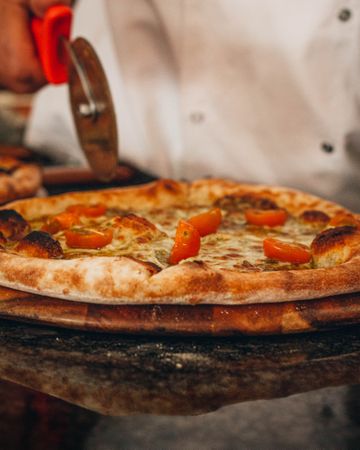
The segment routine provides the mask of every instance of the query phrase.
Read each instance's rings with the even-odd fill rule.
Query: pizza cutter
[[[98,178],[103,181],[109,181],[115,176],[118,160],[118,141],[116,119],[110,91],[106,76],[96,52],[88,41],[81,37],[70,42],[70,33],[72,18],[72,9],[62,5],[55,5],[46,11],[44,18],[31,18],[31,29],[45,76],[48,82],[52,84],[68,83],[71,108],[80,144],[90,166]]]

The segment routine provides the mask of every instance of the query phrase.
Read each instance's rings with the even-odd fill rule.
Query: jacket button
[[[338,15],[338,19],[345,22],[346,21],[348,21],[351,17],[351,11],[349,9],[345,8],[341,10]]]
[[[334,146],[328,143],[325,142],[321,144],[321,149],[326,153],[332,153],[334,150]]]
[[[192,123],[197,124],[198,124],[204,121],[205,119],[205,115],[203,112],[199,111],[195,111],[190,114],[190,119]]]

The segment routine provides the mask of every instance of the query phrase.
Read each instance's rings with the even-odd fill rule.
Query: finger
[[[35,49],[32,36],[30,32],[28,11],[20,4],[9,2],[0,2],[1,31],[0,36],[0,65],[2,69],[0,72],[0,85],[8,88],[18,93],[27,93],[34,92],[46,83]]]
[[[47,9],[52,6],[62,4],[60,5],[64,5],[71,6],[73,2],[72,0],[29,0],[29,8],[32,12],[34,14],[39,17],[43,17]]]

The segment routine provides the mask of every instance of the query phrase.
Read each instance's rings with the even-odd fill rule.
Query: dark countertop
[[[360,438],[360,332],[360,326],[333,331],[289,336],[226,338],[157,338],[121,336],[80,332],[0,321],[0,385],[2,405],[0,428],[7,449],[38,448],[67,449],[152,449],[161,448],[182,449],[255,448],[320,448],[324,449],[359,448]]]

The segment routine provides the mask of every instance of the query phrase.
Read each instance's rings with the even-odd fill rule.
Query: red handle
[[[36,17],[31,20],[31,29],[42,66],[45,76],[49,83],[56,84],[67,82],[68,78],[67,57],[67,53],[62,41],[62,38],[69,39],[72,19],[72,9],[63,5],[58,5],[49,8],[42,19]]]

